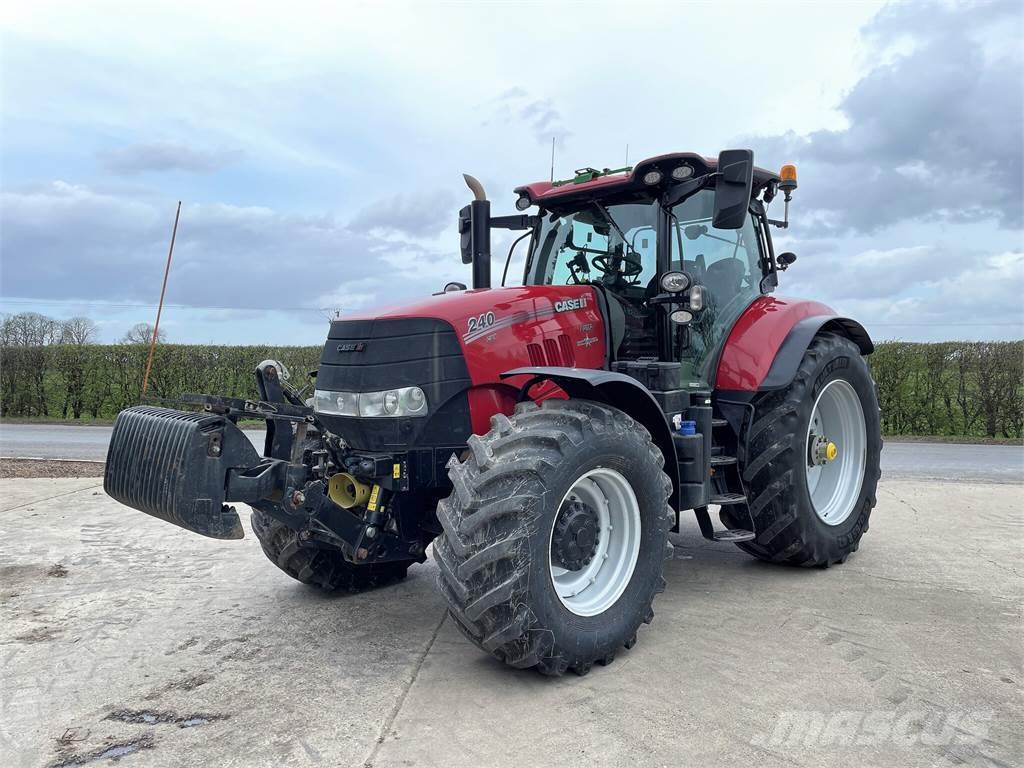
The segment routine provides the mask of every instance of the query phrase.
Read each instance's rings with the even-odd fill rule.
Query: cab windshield
[[[661,203],[647,196],[609,204],[590,202],[577,211],[544,213],[529,258],[525,282],[535,285],[596,284],[608,290],[625,316],[625,334],[614,355],[621,360],[658,357],[671,348],[671,359],[682,362],[682,386],[704,387],[709,380],[709,369],[734,322],[759,294],[766,263],[757,216],[750,215],[739,230],[716,229],[713,224],[714,189],[703,189],[666,211],[668,225],[664,230],[670,242],[662,246],[668,269],[686,271],[694,285],[704,286],[704,306],[687,329],[667,322],[667,304],[657,305],[649,300],[660,293],[657,236]],[[664,345],[658,341],[667,334]]]
[[[544,216],[529,266],[528,283],[563,285],[598,283],[621,295],[642,297],[647,286],[657,274],[656,228],[658,203],[648,198],[609,205],[594,202],[580,210],[567,213],[550,212]]]

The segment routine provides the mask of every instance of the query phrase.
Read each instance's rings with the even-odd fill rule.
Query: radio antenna
[[[555,137],[552,135],[551,159],[551,163],[550,180],[553,184],[554,178],[555,151]]]
[[[628,167],[629,163],[629,145],[627,142],[625,152],[625,161],[624,165]]]

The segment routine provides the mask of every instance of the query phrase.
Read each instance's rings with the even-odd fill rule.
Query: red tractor
[[[715,161],[688,152],[657,156],[621,170],[582,169],[572,180],[534,183],[516,189],[518,215],[494,218],[479,182],[466,177],[476,199],[459,213],[463,261],[472,264],[473,288],[455,282],[420,302],[332,321],[310,399],[291,385],[284,365],[266,360],[256,370],[259,401],[196,394],[182,398],[198,412],[139,405],[118,415],[109,450],[104,489],[122,503],[202,535],[228,539],[244,536],[233,501],[252,506],[252,527],[268,558],[295,579],[327,589],[360,589],[402,578],[433,542],[439,585],[456,625],[479,647],[513,667],[584,673],[635,643],[639,626],[652,620],[652,600],[664,587],[663,568],[681,512],[693,510],[703,536],[771,562],[824,567],[844,561],[859,545],[875,501],[881,443],[875,386],[863,357],[874,349],[864,327],[817,302],[773,297],[779,276],[797,257],[773,251],[770,226],[786,226],[796,169],[785,165],[780,174],[754,167],[750,150],[728,150]],[[523,230],[529,241],[522,287],[490,287],[491,229]],[[240,417],[266,418],[266,442],[262,457],[236,425]],[[782,191],[788,214],[782,222],[768,219],[766,207]],[[717,526],[708,507],[719,507]]]

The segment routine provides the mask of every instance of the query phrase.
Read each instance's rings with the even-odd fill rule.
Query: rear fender
[[[823,332],[830,332],[847,337],[859,347],[862,355],[870,355],[874,350],[874,345],[866,330],[860,323],[848,318],[833,315],[807,317],[796,324],[790,331],[776,354],[770,369],[758,388],[761,391],[784,389],[790,385],[805,354],[815,336]]]
[[[651,393],[637,380],[624,374],[602,370],[558,367],[516,368],[500,375],[503,379],[518,376],[532,376],[534,381],[549,381],[557,385],[570,398],[591,400],[607,404],[624,412],[645,427],[664,456],[666,472],[673,482],[673,500],[677,499],[679,483],[676,452],[670,425],[660,406]]]
[[[734,325],[722,350],[716,373],[715,388],[719,393],[751,393],[785,388],[791,382],[812,339],[820,332],[833,332],[846,336],[856,343],[865,356],[875,349],[868,333],[860,323],[839,315],[827,305],[812,301],[764,296],[754,301]]]

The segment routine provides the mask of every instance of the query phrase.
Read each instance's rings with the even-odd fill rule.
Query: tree
[[[54,343],[60,339],[60,323],[52,318],[33,312],[25,312],[6,316],[0,325],[0,339],[4,345],[10,346],[33,347],[41,347]]]
[[[47,391],[50,357],[46,348],[60,339],[60,323],[52,318],[33,312],[25,312],[5,317],[0,326],[0,340],[7,346],[21,348],[13,369],[5,372],[8,376],[13,374],[13,380],[22,382],[20,386],[14,385],[16,392],[4,395],[14,394],[17,400],[16,409],[23,410],[29,415],[49,415],[47,396]],[[5,412],[10,406],[8,401],[4,406]],[[10,390],[9,386],[5,383],[3,390]]]
[[[98,333],[98,328],[95,322],[85,317],[77,316],[61,322],[60,344],[81,346],[93,343]]]
[[[125,344],[150,344],[153,336],[153,327],[150,323],[141,322],[136,324],[129,329],[122,338],[120,343]],[[166,343],[166,336],[163,330],[160,330],[157,337],[158,343]]]

